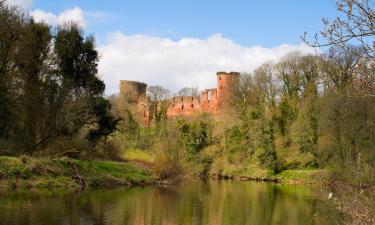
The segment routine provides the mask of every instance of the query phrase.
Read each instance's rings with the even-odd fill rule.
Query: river
[[[137,187],[106,190],[67,191],[63,190],[20,190],[16,191],[0,190],[0,224],[9,225],[103,225],[222,225],[310,225],[315,224],[324,225],[339,224],[339,215],[327,198],[327,193],[313,187],[296,185],[288,185],[239,181],[195,181],[183,183],[177,186],[157,187]]]

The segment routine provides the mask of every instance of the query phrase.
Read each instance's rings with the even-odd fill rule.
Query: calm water
[[[327,200],[327,194],[308,187],[234,181],[187,182],[177,187],[152,187],[109,190],[92,190],[80,192],[48,191],[0,191],[0,224],[9,225],[17,224],[48,225],[70,224],[97,225],[107,224],[122,225],[233,225],[304,225],[315,224],[324,225],[337,224],[337,214]]]

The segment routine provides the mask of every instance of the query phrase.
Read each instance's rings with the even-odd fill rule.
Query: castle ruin
[[[238,85],[240,74],[237,72],[217,72],[217,88],[205,89],[200,95],[190,96],[176,96],[169,99],[169,106],[167,112],[168,119],[172,119],[178,117],[186,117],[201,113],[207,113],[217,117],[223,115],[230,105],[230,103],[234,96],[234,88]],[[147,126],[152,120],[152,113],[150,113],[151,108],[149,97],[146,96],[147,84],[136,81],[121,80],[120,83],[119,105],[127,104],[127,108],[131,108],[132,113],[138,121]]]

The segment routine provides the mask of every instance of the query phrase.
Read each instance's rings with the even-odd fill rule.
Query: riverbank
[[[185,173],[185,177],[199,177],[212,179],[227,180],[255,181],[260,182],[268,182],[288,184],[308,184],[327,185],[334,180],[333,172],[328,169],[318,169],[314,168],[298,169],[289,169],[281,171],[277,173],[267,169],[264,169],[256,165],[243,163],[244,165],[241,164],[236,167],[229,164],[223,165],[218,168],[211,165],[193,162],[186,162],[182,164],[182,166]]]
[[[21,188],[57,188],[61,187],[68,188],[97,187],[116,187],[127,186],[172,183],[168,181],[161,181],[154,175],[150,166],[144,166],[141,161],[127,162],[99,161],[89,161],[66,158],[59,158],[53,159],[49,158],[19,157],[3,157],[0,157],[0,187]],[[218,174],[214,173],[208,174],[208,178],[219,179],[226,179],[233,180],[273,182],[279,183],[298,184],[326,184],[329,180],[329,172],[326,170],[285,170],[278,174],[274,174],[267,170],[259,170],[243,169],[239,170],[227,169]],[[185,173],[185,177],[192,179],[196,175]],[[189,171],[189,168],[184,168],[183,171]]]
[[[36,158],[23,156],[21,157],[0,157],[0,187],[21,188],[57,188],[61,187],[68,188],[97,187],[115,187],[122,186],[145,185],[155,183],[157,179],[148,171],[140,166],[131,163],[123,162],[101,161],[88,161],[65,158],[50,159],[48,158]]]
[[[287,170],[280,172],[282,173],[275,174],[265,171],[261,173],[252,173],[250,176],[249,173],[243,173],[225,174],[227,173],[216,175],[217,174],[211,175],[212,178],[221,179],[236,180],[249,181],[272,182],[276,183],[295,184],[319,184],[324,185],[329,183],[330,179],[330,175],[329,171],[325,170],[320,170],[317,169],[313,170]]]

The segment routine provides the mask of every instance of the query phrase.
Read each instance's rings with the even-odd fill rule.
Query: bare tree
[[[356,94],[364,96],[375,96],[375,42],[374,38],[375,34],[375,17],[374,4],[373,0],[336,0],[336,9],[341,13],[341,16],[331,21],[325,18],[322,20],[325,27],[323,30],[316,34],[312,40],[307,40],[307,34],[306,31],[302,38],[304,42],[313,47],[317,47],[332,46],[337,49],[341,49],[344,51],[352,51],[353,49],[348,45],[358,45],[363,53],[357,61],[358,62],[349,73],[349,74],[352,79],[351,85]]]
[[[170,105],[170,100],[171,94],[169,90],[164,88],[160,86],[149,86],[147,89],[147,95],[150,99],[151,107],[152,107],[153,117],[155,119],[155,123],[158,125],[162,120],[167,119],[167,112]]]
[[[366,51],[368,57],[373,58],[375,51],[375,44],[374,40],[375,30],[375,18],[374,3],[370,0],[336,0],[336,9],[344,16],[338,17],[332,21],[325,18],[322,19],[325,26],[323,30],[316,34],[312,42],[306,39],[307,34],[306,31],[302,38],[308,45],[315,47],[330,46],[334,45],[343,46],[350,42],[358,42]],[[322,37],[324,41],[321,40]]]
[[[331,47],[324,56],[324,60],[321,61],[321,66],[324,72],[322,77],[325,84],[328,88],[334,88],[338,92],[342,93],[346,89],[352,86],[353,82],[355,79],[353,72],[358,66],[364,54],[363,49],[359,47],[349,45],[342,48]],[[348,95],[348,93],[345,94]]]
[[[185,87],[183,88],[177,92],[177,95],[180,96],[193,96],[198,95],[198,88],[196,87]]]

